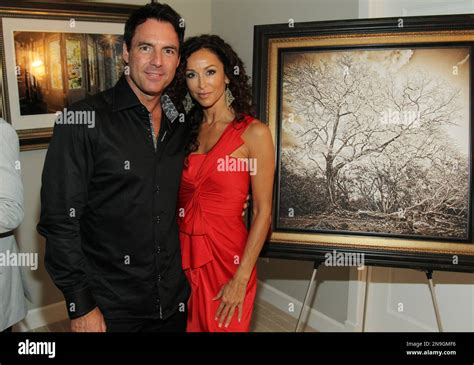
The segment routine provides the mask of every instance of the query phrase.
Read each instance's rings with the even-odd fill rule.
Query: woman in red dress
[[[191,285],[191,294],[188,304],[187,332],[249,331],[257,285],[256,262],[270,227],[274,168],[274,149],[271,134],[267,126],[251,116],[251,93],[243,63],[230,46],[217,36],[204,35],[188,39],[183,46],[180,73],[187,86],[188,94],[186,98],[188,109],[187,120],[192,131],[187,150],[187,157],[180,187],[178,209],[183,268]],[[253,220],[248,232],[241,215],[251,185],[252,190]]]

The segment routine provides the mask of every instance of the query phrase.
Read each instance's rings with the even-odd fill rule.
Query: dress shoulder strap
[[[233,122],[233,127],[230,128],[233,130],[233,133],[239,136],[240,136],[244,133],[247,128],[255,118],[249,115],[244,115],[241,120],[237,120]]]

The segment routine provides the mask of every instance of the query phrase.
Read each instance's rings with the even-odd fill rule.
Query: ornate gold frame
[[[293,29],[286,24],[255,26],[254,45],[256,50],[254,54],[253,74],[255,101],[260,119],[268,122],[275,146],[278,144],[278,124],[279,51],[283,49],[300,48],[308,49],[323,47],[347,47],[400,46],[406,46],[412,44],[427,44],[468,43],[474,45],[474,24],[471,16],[455,16],[403,18],[405,26],[401,29],[398,25],[400,18],[387,18],[381,19],[319,22],[295,24]],[[392,263],[400,261],[400,266],[416,267],[426,267],[431,259],[440,261],[432,266],[458,271],[474,270],[474,243],[442,242],[425,239],[409,239],[372,235],[324,233],[307,233],[286,231],[274,229],[263,252],[265,256],[288,258],[316,258],[333,249],[364,252],[369,256],[373,253],[374,261],[382,265],[390,259],[390,266],[397,266]],[[463,257],[465,266],[461,270],[453,264],[453,257]],[[471,71],[471,88],[473,75]]]

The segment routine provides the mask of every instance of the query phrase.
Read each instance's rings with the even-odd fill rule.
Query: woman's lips
[[[206,92],[208,93],[198,93],[198,95],[201,99],[205,99],[211,95],[211,92]]]

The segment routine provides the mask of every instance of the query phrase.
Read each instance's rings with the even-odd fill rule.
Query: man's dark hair
[[[168,22],[173,26],[178,36],[180,48],[183,42],[185,30],[184,22],[179,14],[167,4],[155,3],[151,3],[139,8],[132,13],[126,22],[124,36],[124,42],[130,52],[131,42],[137,27],[148,19],[155,19],[162,22]]]

